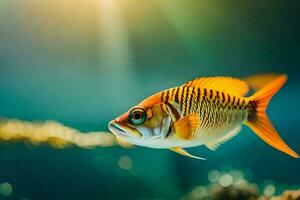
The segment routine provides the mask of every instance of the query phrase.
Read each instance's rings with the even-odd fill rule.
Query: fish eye
[[[134,124],[137,125],[139,125],[146,121],[147,116],[146,111],[144,109],[139,107],[140,108],[133,108],[130,112],[129,117],[129,121]]]

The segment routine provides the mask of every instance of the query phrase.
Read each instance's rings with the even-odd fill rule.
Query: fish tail
[[[279,75],[279,76],[261,89],[253,95],[254,96],[249,97],[249,106],[250,110],[248,118],[246,125],[254,131],[257,136],[258,136],[265,142],[271,146],[295,158],[299,158],[299,155],[288,146],[279,135],[273,126],[266,113],[267,107],[271,99],[279,90],[283,86],[287,79],[287,75]]]

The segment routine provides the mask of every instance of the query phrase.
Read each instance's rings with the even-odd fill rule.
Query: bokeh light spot
[[[274,195],[274,194],[276,191],[276,189],[274,185],[270,184],[266,186],[264,190],[264,194],[268,196],[270,196]]]
[[[225,174],[221,176],[219,180],[220,185],[224,187],[226,187],[230,186],[233,182],[233,177],[229,174]]]
[[[0,193],[2,196],[6,196],[7,197],[11,195],[13,190],[12,185],[10,183],[6,182],[5,182],[1,184],[0,187]]]
[[[206,188],[207,187],[201,186],[199,186],[195,188],[192,193],[193,197],[197,199],[199,198],[203,198],[203,197],[207,196],[208,192]]]
[[[233,170],[231,171],[230,172],[230,173],[233,177],[235,181],[238,181],[243,179],[244,177],[244,175],[242,171],[237,170]]]
[[[216,170],[211,170],[208,174],[208,178],[209,182],[213,183],[218,181],[220,177],[220,172]]]
[[[119,167],[126,170],[130,170],[132,167],[132,159],[130,157],[126,156],[121,156],[118,161],[118,163]]]

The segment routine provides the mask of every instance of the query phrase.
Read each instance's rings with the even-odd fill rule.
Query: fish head
[[[150,97],[138,105],[133,107],[128,111],[119,117],[111,121],[108,126],[110,131],[118,137],[130,143],[141,146],[146,146],[155,148],[155,146],[163,141],[171,130],[171,117],[168,113],[168,105],[160,100],[157,96],[153,95],[156,97]]]

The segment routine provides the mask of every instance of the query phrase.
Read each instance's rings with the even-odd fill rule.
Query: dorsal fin
[[[197,87],[210,89],[224,92],[230,94],[238,96],[244,96],[248,93],[249,89],[249,88],[248,84],[244,81],[236,78],[228,77],[205,77],[201,78],[197,78],[186,83],[184,85],[191,87]]]
[[[270,83],[274,80],[281,76],[282,74],[271,73],[268,73],[264,74],[258,74],[250,76],[243,78],[243,80],[247,82],[250,87],[256,91],[260,90],[261,89],[265,86]]]
[[[240,132],[241,128],[241,126],[238,126],[238,127],[234,129],[229,132],[224,136],[219,139],[217,139],[217,140],[206,144],[206,147],[209,148],[209,149],[214,151],[215,150],[222,144],[229,140],[235,136]]]

